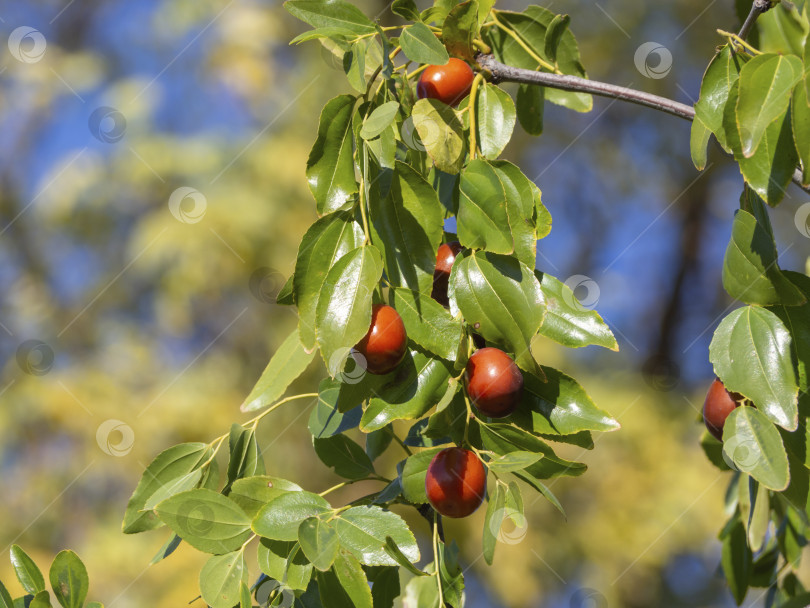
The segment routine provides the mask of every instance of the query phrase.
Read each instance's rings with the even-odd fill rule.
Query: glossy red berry
[[[703,417],[706,427],[713,436],[722,441],[723,430],[726,419],[733,410],[741,404],[739,403],[743,398],[740,394],[734,393],[728,391],[719,379],[715,379],[712,383],[708,391],[704,402],[703,411]]]
[[[458,241],[442,244],[438,249],[431,296],[435,300],[444,306],[448,306],[449,302],[448,297],[448,287],[449,279],[453,264],[457,255],[464,249]]]
[[[404,358],[407,348],[407,334],[401,318],[394,308],[381,304],[373,305],[371,324],[367,334],[356,346],[356,350],[366,358],[366,370],[373,374],[385,374],[394,370]]]
[[[451,58],[446,65],[430,65],[422,73],[417,84],[417,95],[420,99],[427,98],[433,98],[452,106],[458,104],[465,96],[469,94],[474,77],[474,73],[468,64],[458,58]]]
[[[484,499],[486,488],[486,474],[483,464],[474,452],[461,448],[454,447],[441,450],[433,458],[427,471],[425,487],[430,504],[437,512],[446,517],[459,518],[468,516],[478,508]]]
[[[475,351],[468,361],[465,372],[465,376],[467,392],[472,402],[481,413],[487,416],[497,418],[508,416],[516,409],[522,396],[524,382],[522,373],[511,357],[497,348],[487,347]]]

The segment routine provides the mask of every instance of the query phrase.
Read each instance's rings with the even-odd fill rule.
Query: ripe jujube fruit
[[[444,306],[448,306],[449,302],[448,297],[448,286],[450,274],[456,257],[463,249],[462,245],[458,241],[442,244],[438,249],[431,296],[435,300]]]
[[[459,518],[468,516],[478,508],[484,499],[486,487],[486,473],[483,465],[477,455],[471,451],[457,447],[442,449],[433,457],[426,474],[425,487],[429,502],[436,511],[445,517]]]
[[[372,316],[370,328],[365,336],[354,348],[366,358],[366,370],[373,374],[387,374],[397,367],[404,357],[407,349],[407,334],[401,318],[394,308],[381,304],[375,304],[372,309]]]
[[[511,357],[499,349],[491,347],[486,347],[475,351],[468,361],[465,372],[465,376],[467,392],[472,402],[480,412],[489,417],[498,418],[508,416],[516,409],[522,396],[524,382],[522,373]]]
[[[714,437],[721,441],[725,422],[730,413],[738,406],[743,397],[737,393],[729,392],[724,385],[719,379],[715,379],[712,383],[708,391],[704,402],[703,411],[703,418],[707,429]]]
[[[417,84],[417,95],[419,99],[428,98],[436,99],[454,107],[470,92],[472,83],[474,79],[474,73],[468,64],[458,58],[451,58],[446,65],[430,65],[422,73]]]

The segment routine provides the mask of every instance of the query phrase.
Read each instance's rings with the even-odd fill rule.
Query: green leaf
[[[258,565],[262,572],[272,579],[278,581],[290,589],[299,590],[307,589],[312,576],[313,566],[303,553],[297,542],[289,542],[275,541],[262,538],[257,550]]]
[[[542,134],[543,130],[544,106],[545,97],[544,88],[536,85],[521,84],[518,88],[516,99],[516,111],[517,119],[523,129],[530,135],[538,136]]]
[[[382,248],[386,274],[389,281],[394,284],[429,293],[432,285],[437,251],[442,239],[443,208],[434,189],[421,175],[408,165],[397,160],[387,198],[371,197],[370,206],[373,242]]]
[[[699,171],[705,170],[708,160],[708,153],[707,148],[711,134],[711,132],[703,121],[696,116],[692,123],[690,135],[690,152],[693,163]]]
[[[310,189],[316,201],[317,210],[320,215],[326,215],[338,210],[349,201],[358,188],[355,178],[352,151],[352,139],[351,124],[356,98],[349,95],[341,95],[329,101],[323,109],[320,118],[317,138],[308,158],[306,173]]]
[[[228,497],[241,507],[248,516],[253,518],[263,506],[275,498],[285,493],[302,491],[301,487],[294,483],[280,478],[263,475],[235,480]]]
[[[375,31],[374,24],[357,8],[350,3],[343,0],[289,0],[283,5],[292,15],[315,28],[334,27],[349,30],[358,35],[369,34]]]
[[[403,567],[417,577],[424,576],[429,576],[428,573],[422,571],[415,567],[414,565],[409,559],[399,548],[391,536],[387,536],[385,543],[385,550],[388,554],[398,565]]]
[[[314,352],[307,353],[300,341],[297,327],[282,343],[271,358],[260,378],[240,408],[244,412],[253,411],[268,406],[281,397],[293,381],[299,377],[307,368],[314,357]]]
[[[500,483],[496,483],[494,496],[489,497],[483,528],[483,538],[482,543],[483,551],[483,555],[488,565],[492,565],[498,537],[505,514],[504,504],[505,500],[505,495],[503,487]]]
[[[199,488],[178,494],[160,503],[156,509],[159,517],[179,536],[190,545],[206,553],[222,554],[237,550],[250,535],[250,519],[238,505],[227,497],[209,489]]]
[[[791,358],[791,336],[779,317],[766,309],[748,306],[732,311],[719,325],[710,344],[709,354],[716,374],[723,382],[729,391],[737,392],[752,400],[760,412],[776,424],[788,430],[794,430],[798,423],[797,397],[798,391],[796,376]]]
[[[723,451],[739,470],[749,474],[767,488],[778,491],[784,490],[788,486],[789,478],[788,460],[782,440],[775,426],[756,408],[744,406],[734,409],[726,420],[723,432]]]
[[[298,44],[311,40],[327,38],[345,40],[352,39],[356,36],[351,29],[340,27],[323,27],[307,31],[297,36],[290,41],[289,45]]]
[[[16,575],[20,583],[27,593],[35,595],[45,590],[45,581],[41,571],[34,562],[22,548],[13,543],[10,550],[10,559]]]
[[[741,209],[735,214],[730,241],[725,254],[723,270],[723,286],[731,296],[748,304],[767,306],[782,303],[789,306],[799,305],[806,302],[806,298],[783,274],[777,263],[777,251],[773,238],[765,227],[759,224],[753,215]]]
[[[393,608],[395,599],[400,596],[401,591],[399,577],[399,569],[394,567],[377,568],[374,572],[369,572],[369,578],[372,582],[372,586],[371,590],[374,608]]]
[[[794,90],[793,98],[791,106],[791,119],[795,146],[801,161],[802,169],[802,184],[805,186],[810,185],[810,103],[808,100],[807,88],[804,86],[797,86]]]
[[[695,106],[695,119],[692,127],[693,159],[699,156],[702,162],[694,162],[699,170],[705,169],[706,159],[706,147],[708,140],[707,130],[715,134],[718,141],[723,148],[730,151],[726,138],[723,123],[724,113],[730,90],[739,77],[739,73],[744,63],[748,58],[746,54],[732,52],[730,45],[724,45],[712,60],[705,73],[702,81],[699,99]],[[696,151],[696,138],[700,141],[700,150]]]
[[[722,471],[727,471],[731,470],[727,463],[725,462],[722,449],[722,443],[715,438],[706,430],[704,430],[701,436],[700,443],[706,457],[713,465]]]
[[[516,120],[516,111],[514,103],[509,95],[497,86],[487,83],[483,83],[478,92],[475,107],[480,148],[484,157],[493,159],[499,156],[510,141]]]
[[[182,542],[181,538],[173,532],[170,537],[158,551],[150,562],[150,565],[155,565],[172,554]]]
[[[324,378],[319,385],[319,398],[317,404],[311,413],[308,424],[309,431],[315,439],[330,437],[356,427],[359,423],[362,413],[362,408],[357,406],[345,413],[341,413],[338,409],[338,399],[342,382],[336,379]]]
[[[546,305],[546,313],[539,333],[565,346],[574,348],[592,345],[597,345],[616,351],[620,349],[609,327],[595,310],[585,308],[579,301],[570,287],[549,274],[537,272]]]
[[[338,213],[319,219],[309,228],[303,238],[298,251],[294,277],[294,289],[299,316],[299,339],[306,350],[313,350],[316,344],[315,323],[317,304],[327,273],[342,257],[362,244],[365,239],[361,225],[348,213]]]
[[[303,521],[298,528],[298,542],[304,554],[319,571],[326,571],[331,567],[338,553],[339,543],[337,533],[329,523],[317,517],[310,517]]]
[[[372,246],[362,246],[346,254],[330,269],[324,281],[318,301],[315,320],[317,340],[329,373],[334,377],[344,362],[346,353],[360,341],[368,331],[371,321],[372,294],[382,274],[383,266],[379,250]]]
[[[798,156],[793,141],[790,114],[786,113],[768,126],[761,144],[752,158],[746,158],[741,151],[741,135],[734,110],[739,90],[738,83],[734,83],[730,91],[723,122],[723,126],[729,146],[734,152],[734,157],[744,178],[759,196],[772,206],[776,206],[784,197],[785,189],[792,178],[794,169],[798,162]]]
[[[420,21],[404,28],[399,38],[399,42],[406,57],[412,61],[421,64],[443,65],[448,63],[449,57],[447,50],[428,26]]]
[[[434,456],[444,448],[438,447],[421,451],[409,456],[406,460],[400,476],[403,495],[409,502],[416,504],[426,504],[428,501],[425,485],[427,470]]]
[[[316,517],[332,510],[326,499],[310,492],[303,491],[286,493],[273,499],[264,506],[254,518],[251,526],[254,532],[260,536],[271,540],[288,541],[295,541],[298,537],[298,528],[303,521],[311,517]]]
[[[802,395],[810,391],[810,302],[800,306],[786,306],[781,304],[768,309],[779,317],[791,333],[791,351],[797,372],[798,385]],[[784,276],[800,289],[805,296],[810,300],[810,278],[803,274],[786,270]]]
[[[414,563],[420,560],[419,550],[413,535],[404,520],[398,515],[375,506],[351,507],[336,516],[333,522],[339,536],[341,547],[352,553],[361,563],[371,566],[385,565],[396,566],[397,562],[385,551],[386,537],[391,537],[409,561]]]
[[[787,112],[793,88],[801,77],[803,70],[802,62],[798,57],[772,54],[762,54],[753,58],[742,67],[739,78],[739,93],[736,105],[736,118],[740,128],[742,151],[746,159],[753,156],[765,135],[767,127]]]
[[[738,517],[724,537],[722,546],[721,563],[729,588],[738,605],[742,604],[748,589],[748,582],[752,569],[752,556],[751,551],[747,544],[746,533]]]
[[[10,594],[4,584],[0,580],[0,607],[5,608],[13,608],[14,604]]]
[[[770,520],[770,511],[769,492],[765,487],[759,484],[751,478],[749,478],[749,486],[752,497],[752,506],[749,518],[744,523],[746,527],[749,546],[753,552],[757,552],[763,547]]]
[[[336,474],[347,479],[361,479],[374,474],[373,464],[363,449],[355,442],[344,435],[340,434],[329,437],[313,439],[313,443],[317,454],[323,463],[334,470]]]
[[[525,451],[543,454],[543,458],[525,469],[525,473],[539,479],[545,479],[560,476],[577,476],[583,474],[587,469],[586,465],[578,462],[568,461],[557,456],[549,445],[540,439],[524,430],[505,423],[490,423],[484,424],[478,421],[476,428],[480,430],[481,444],[484,448],[501,455],[519,451]]]
[[[506,199],[506,206],[512,238],[514,245],[514,254],[516,258],[530,268],[534,268],[536,263],[536,249],[537,239],[541,238],[537,229],[537,219],[544,223],[544,218],[536,217],[539,210],[537,204],[545,210],[540,201],[541,193],[538,187],[522,173],[518,167],[507,161],[499,160],[491,163],[503,188]],[[545,230],[545,226],[541,226],[541,230]]]
[[[399,110],[400,104],[396,101],[389,101],[375,108],[369,116],[364,120],[360,135],[363,139],[369,140],[376,137],[392,124]]]
[[[463,329],[461,321],[453,316],[437,302],[425,294],[408,289],[396,287],[390,291],[390,305],[395,308],[402,318],[408,338],[431,353],[449,361],[455,361],[459,344],[463,335]]]
[[[447,16],[442,26],[442,41],[451,55],[463,58],[468,61],[472,61],[476,52],[473,43],[479,33],[479,3],[475,0],[471,0],[459,4],[452,9]]]
[[[440,603],[436,581],[433,577],[415,577],[410,580],[407,585],[403,597],[403,606],[417,606],[420,608],[440,608]]]
[[[510,227],[505,190],[494,167],[485,161],[477,159],[471,161],[461,172],[459,187],[459,206],[457,216],[457,228],[459,241],[466,247],[474,249],[484,249],[496,253],[508,254],[514,252],[514,244]]]
[[[570,24],[570,15],[556,15],[547,26],[547,31],[544,40],[544,53],[552,62],[556,62],[557,56],[557,52],[561,43],[563,34],[567,31]]]
[[[517,451],[518,452],[512,452],[487,463],[487,468],[493,472],[502,474],[522,470],[534,464],[543,457],[543,455],[534,453]]]
[[[394,420],[419,418],[432,408],[446,391],[452,370],[449,364],[440,359],[433,358],[417,350],[411,350],[397,369],[391,380],[377,391],[363,414],[360,424],[361,431],[368,432],[382,428]]]
[[[803,55],[806,37],[810,28],[806,15],[799,13],[795,4],[777,3],[757,20],[757,29],[759,33],[760,40],[757,46],[760,50],[785,54],[793,54],[799,57]],[[797,7],[802,8],[801,3]]]
[[[50,583],[57,601],[65,608],[82,608],[89,588],[89,582],[86,568],[77,555],[73,551],[65,550],[57,554],[50,568],[49,577]]]
[[[35,595],[30,601],[27,608],[51,608],[50,597],[48,591],[44,590]]]
[[[409,21],[420,21],[420,16],[419,11],[414,0],[394,0],[391,6],[391,11]]]
[[[451,606],[462,606],[464,603],[464,577],[463,572],[459,564],[459,549],[454,539],[448,545],[441,541],[437,542],[438,556],[438,569],[442,587],[443,595],[446,603]]]
[[[281,305],[290,306],[295,304],[293,288],[293,281],[294,277],[291,275],[285,282],[281,289],[279,291],[276,298],[276,304]]]
[[[508,11],[497,11],[498,19],[511,28],[534,53],[554,65],[554,60],[544,54],[547,29],[556,16],[553,12],[538,6],[529,6],[522,14]],[[492,46],[494,54],[499,61],[517,67],[534,70],[539,67],[537,61],[509,36],[499,28],[485,28],[486,37],[485,41]],[[580,60],[577,42],[571,31],[567,29],[562,33],[557,50],[557,66],[563,73],[583,77],[587,77]],[[593,102],[592,97],[588,94],[558,90],[547,88],[545,94],[548,101],[579,112],[589,112],[592,108]]]
[[[532,356],[530,349],[531,340],[542,324],[545,310],[544,299],[539,282],[531,270],[513,258],[484,252],[470,252],[456,258],[451,274],[449,292],[451,307],[456,304],[466,322],[488,341],[507,346],[507,350],[515,353],[515,360],[520,367],[529,372],[539,369]]]
[[[393,439],[393,432],[390,426],[366,434],[366,442],[365,451],[373,463],[379,456],[381,456],[390,445]]]
[[[182,481],[199,468],[210,457],[210,449],[205,443],[184,443],[170,448],[161,453],[152,461],[143,474],[128,503],[122,525],[123,532],[128,534],[141,532],[157,528],[163,525],[152,510],[144,512],[147,502],[155,493],[168,486],[177,485],[178,480]]]
[[[240,593],[239,608],[253,608],[253,606],[250,589],[246,583],[242,582],[240,584]]]
[[[254,429],[246,429],[236,423],[232,426],[229,440],[230,454],[227,476],[228,481],[222,493],[227,495],[233,482],[241,478],[265,474],[265,468],[257,441]]]
[[[452,108],[435,99],[421,99],[414,104],[411,116],[421,143],[437,168],[445,173],[458,174],[464,162],[466,151],[466,143],[461,122]]]
[[[244,557],[244,553],[240,550],[228,554],[211,557],[202,568],[200,574],[200,589],[203,600],[212,608],[231,608],[240,602],[240,593],[242,584],[248,584],[248,570]]]
[[[508,420],[531,432],[548,435],[570,435],[584,431],[616,431],[620,424],[607,413],[597,407],[589,396],[576,380],[556,369],[545,366],[540,366],[546,378],[545,382],[531,373],[523,373],[523,398],[517,410],[510,415]]]
[[[351,45],[349,49],[343,56],[343,68],[349,83],[357,92],[364,93],[367,87],[366,70],[366,61],[367,51],[369,47],[369,40],[366,39],[357,41]]]
[[[373,608],[373,603],[371,591],[366,575],[359,561],[350,553],[342,551],[336,557],[333,569],[342,587],[351,600],[353,606],[357,608]]]

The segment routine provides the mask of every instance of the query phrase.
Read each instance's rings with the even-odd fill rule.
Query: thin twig
[[[738,37],[743,40],[747,37],[759,16],[772,8],[772,4],[771,0],[754,0],[750,11],[738,34]]]
[[[489,72],[494,82],[503,81],[539,85],[561,90],[586,93],[625,101],[667,113],[691,121],[696,117],[694,107],[666,98],[629,88],[570,75],[562,75],[519,68],[506,65],[498,61],[491,55],[478,55],[476,59],[480,67]],[[802,171],[795,170],[792,180],[804,191],[810,193],[810,187],[802,186]]]

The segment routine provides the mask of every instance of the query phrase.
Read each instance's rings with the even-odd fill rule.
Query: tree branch
[[[650,108],[691,121],[695,119],[695,111],[693,107],[667,98],[629,88],[570,75],[562,75],[508,66],[496,60],[493,55],[483,54],[476,57],[478,64],[484,69],[491,73],[494,82],[510,82],[539,85],[561,90],[586,93],[624,101]],[[805,192],[810,193],[810,188],[802,185],[802,172],[796,169],[792,180]],[[755,4],[768,1],[766,0],[755,0]],[[764,11],[758,9],[757,15]]]
[[[750,32],[758,17],[772,8],[772,4],[771,0],[754,0],[750,11],[738,34],[738,37],[744,40]]]

